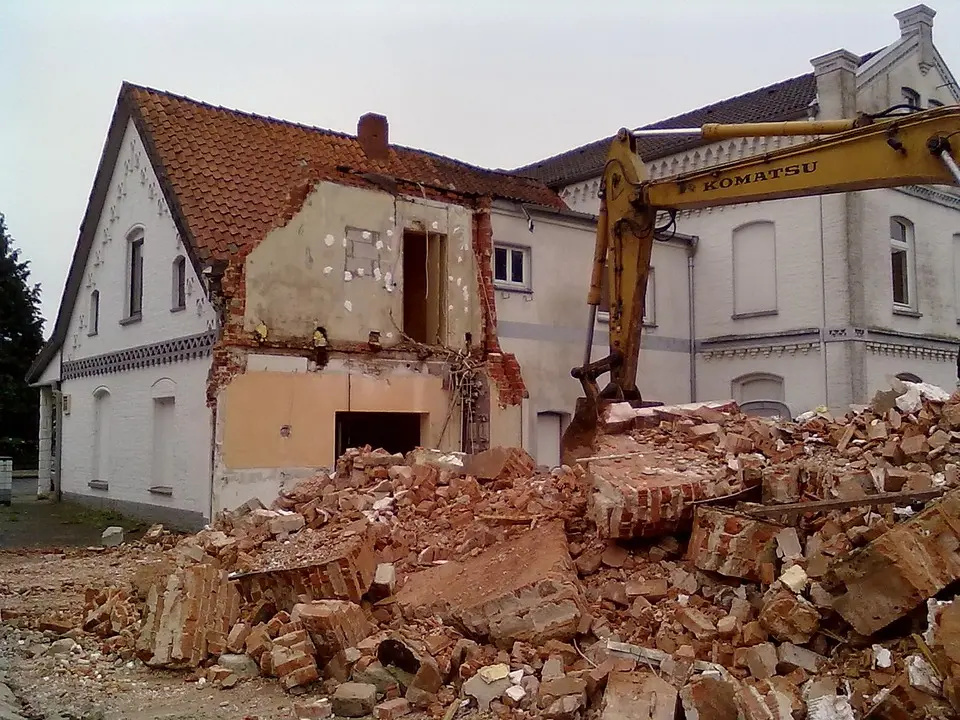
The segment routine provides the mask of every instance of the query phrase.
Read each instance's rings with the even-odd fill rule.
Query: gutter
[[[688,249],[687,254],[689,338],[689,388],[690,402],[697,402],[697,350],[695,304],[695,257],[699,242],[699,237],[694,235],[686,238]]]

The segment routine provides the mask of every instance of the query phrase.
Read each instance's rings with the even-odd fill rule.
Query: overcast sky
[[[372,110],[388,115],[391,140],[483,166],[513,168],[615,133],[618,127],[642,125],[812,70],[808,60],[841,47],[863,54],[894,42],[900,33],[893,14],[916,3],[905,0],[485,0],[0,0],[0,209],[14,238],[32,263],[33,279],[42,284],[46,335],[52,328],[73,249],[121,82],[126,80],[221,105],[354,134],[359,115]],[[949,66],[960,69],[960,1],[937,0],[934,39]]]

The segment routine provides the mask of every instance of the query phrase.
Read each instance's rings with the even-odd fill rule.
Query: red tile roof
[[[201,261],[224,258],[256,245],[271,228],[283,223],[298,209],[311,185],[321,178],[365,185],[364,173],[384,175],[408,185],[406,192],[421,193],[416,185],[467,199],[479,196],[502,198],[559,209],[567,207],[555,192],[536,179],[475,167],[446,157],[390,144],[387,157],[382,161],[368,159],[355,136],[218,107],[165,92],[124,83],[119,102],[128,104],[158,172],[167,182]]]
[[[813,72],[802,75],[672,117],[643,127],[650,129],[699,127],[707,123],[773,122],[805,118],[816,97],[816,80]],[[599,176],[605,163],[610,143],[615,136],[611,136],[529,165],[518,168],[512,172],[541,180],[552,187],[558,187]],[[638,140],[638,147],[641,157],[648,161],[672,155],[705,144],[696,137],[645,137]],[[861,65],[880,51],[875,51],[860,57]]]

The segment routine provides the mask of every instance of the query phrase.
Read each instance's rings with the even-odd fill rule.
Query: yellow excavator
[[[733,204],[919,184],[960,185],[959,154],[951,145],[960,146],[960,105],[924,110],[901,104],[877,114],[861,114],[855,119],[734,124],[708,124],[698,128],[620,130],[611,143],[601,180],[599,213],[588,303],[589,309],[584,364],[570,371],[582,384],[584,396],[578,399],[575,413],[560,443],[565,463],[593,452],[603,409],[611,402],[629,402],[636,407],[644,404],[637,386],[642,311],[654,239],[675,225],[678,212]],[[671,136],[699,137],[705,143],[734,138],[789,136],[804,136],[818,139],[739,160],[651,181],[636,147],[640,137]],[[591,352],[597,309],[602,297],[605,272],[609,309],[609,356],[591,362]],[[609,371],[611,380],[601,392],[597,377]],[[665,215],[668,219],[658,228],[656,221]]]

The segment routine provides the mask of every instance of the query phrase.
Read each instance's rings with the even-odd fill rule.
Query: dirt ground
[[[39,618],[64,614],[75,628],[82,624],[83,594],[88,586],[102,587],[129,579],[139,566],[154,561],[158,556],[128,546],[100,549],[100,535],[105,526],[118,525],[134,532],[126,534],[129,539],[146,530],[144,524],[119,515],[70,504],[36,500],[34,486],[21,485],[10,507],[0,506],[0,682],[8,685],[23,705],[22,716],[33,720],[292,720],[294,701],[322,697],[318,690],[299,698],[286,693],[274,679],[247,680],[230,689],[214,688],[185,674],[147,669],[140,661],[102,655],[99,640],[76,629],[63,635],[37,629]],[[467,712],[459,717],[482,720],[488,715]],[[423,715],[411,714],[405,720],[421,720]],[[64,648],[71,637],[78,646]]]
[[[112,524],[129,529],[142,529],[142,524],[118,515],[67,504],[36,500],[35,494],[22,486],[15,490],[13,505],[0,508],[0,682],[6,682],[24,705],[23,717],[71,720],[199,720],[255,718],[265,720],[293,718],[293,699],[272,680],[248,680],[229,690],[215,689],[190,679],[186,674],[149,670],[136,660],[126,661],[100,654],[99,640],[79,632],[69,632],[80,646],[62,653],[52,644],[62,636],[32,628],[39,617],[60,611],[75,618],[75,624],[80,625],[84,590],[88,585],[102,586],[130,577],[139,565],[151,559],[124,549],[99,550],[101,530]]]

